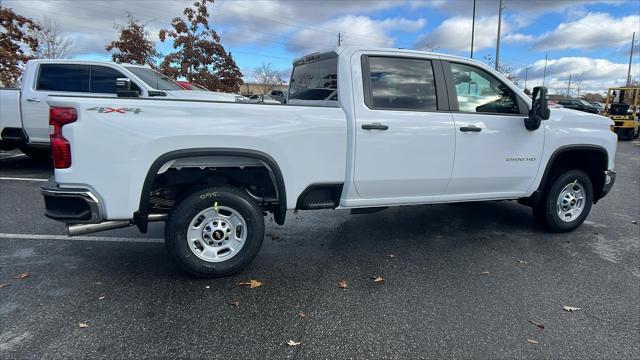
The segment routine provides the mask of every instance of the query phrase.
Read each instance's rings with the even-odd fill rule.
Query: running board
[[[124,228],[134,225],[133,220],[111,220],[99,223],[93,224],[72,224],[66,226],[68,237],[77,236],[92,233],[115,229]],[[167,214],[150,214],[148,217],[148,222],[163,221],[167,220]]]

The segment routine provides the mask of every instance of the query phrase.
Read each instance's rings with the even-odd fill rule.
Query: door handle
[[[386,125],[379,123],[373,123],[369,124],[364,124],[360,127],[364,130],[388,130],[388,125]]]
[[[460,131],[467,132],[478,132],[482,131],[482,128],[479,127],[474,125],[469,125],[471,126],[466,126],[460,127]]]
[[[34,102],[39,103],[41,100],[38,98],[27,98],[27,100],[26,98],[27,102]]]

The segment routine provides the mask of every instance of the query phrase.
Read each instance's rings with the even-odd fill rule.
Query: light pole
[[[503,8],[503,0],[500,0],[499,7],[498,27],[497,34],[496,52],[495,63],[495,70],[498,71],[499,69],[499,61],[500,43],[501,23],[502,12]]]
[[[475,25],[476,5],[476,0],[473,0],[473,11],[472,24],[471,43],[470,58],[473,58],[474,44],[474,39]]]
[[[628,88],[631,84],[631,69],[632,65],[633,53],[635,42],[635,32],[633,32],[632,38],[630,55],[629,62],[627,79],[627,83],[626,85]]]
[[[545,84],[546,76],[547,63],[548,57],[548,52],[546,52],[545,55],[545,59],[543,75],[543,81],[542,86],[546,85]]]

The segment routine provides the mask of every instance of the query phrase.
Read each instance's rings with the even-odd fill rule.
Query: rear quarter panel
[[[85,186],[93,189],[103,201],[105,214],[108,219],[128,219],[138,209],[143,183],[151,164],[162,155],[175,150],[211,148],[249,149],[265,153],[275,160],[283,174],[287,196],[287,208],[294,208],[298,195],[311,183],[341,183],[345,180],[346,138],[346,120],[344,112],[339,108],[167,100],[137,99],[115,99],[50,97],[48,101],[51,106],[68,106],[78,109],[78,121],[63,127],[63,135],[71,142],[72,166],[68,169],[55,169],[56,181],[63,186]],[[126,108],[130,111],[97,112],[95,107]]]

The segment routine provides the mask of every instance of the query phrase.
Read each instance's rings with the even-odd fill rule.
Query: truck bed
[[[195,149],[243,149],[268,154],[278,165],[286,182],[287,208],[293,208],[300,193],[312,183],[341,183],[345,181],[347,137],[347,119],[342,109],[335,107],[254,104],[164,99],[74,97],[53,96],[48,98],[49,106],[77,108],[78,121],[64,126],[63,135],[71,144],[72,164],[69,169],[55,169],[56,181],[66,187],[82,186],[91,189],[102,198],[106,219],[129,219],[138,208],[144,180],[151,166],[158,158],[173,151]]]

